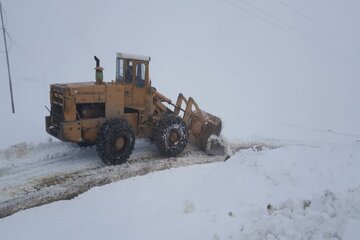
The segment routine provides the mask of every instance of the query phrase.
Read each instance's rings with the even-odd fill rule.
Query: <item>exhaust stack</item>
[[[103,84],[103,72],[104,68],[100,67],[100,59],[95,56],[94,57],[94,58],[96,62],[95,73],[95,77],[96,81],[95,84]]]

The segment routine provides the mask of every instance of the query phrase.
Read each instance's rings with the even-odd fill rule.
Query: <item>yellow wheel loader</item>
[[[151,84],[149,76],[149,67],[150,57],[131,54],[117,53],[116,64],[116,75],[115,80],[108,82],[103,81],[103,69],[100,65],[100,60],[95,56],[96,65],[95,70],[95,82],[86,82],[59,84],[50,84],[50,115],[45,118],[47,133],[63,141],[77,143],[82,146],[95,145],[99,156],[105,164],[120,164],[126,161],[133,151],[136,138],[148,138],[154,142],[161,155],[174,157],[184,150],[188,142],[195,144],[202,150],[209,154],[223,155],[225,152],[220,136],[222,125],[220,118],[214,116],[200,109],[195,101],[191,98],[187,99],[180,93],[175,103],[157,91]]]

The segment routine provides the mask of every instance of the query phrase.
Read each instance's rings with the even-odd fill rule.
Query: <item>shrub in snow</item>
[[[186,200],[184,204],[184,213],[186,214],[193,213],[195,210],[195,206],[192,202],[187,199]]]

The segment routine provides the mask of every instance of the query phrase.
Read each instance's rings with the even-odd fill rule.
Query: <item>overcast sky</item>
[[[10,59],[17,114],[11,115],[5,54],[0,53],[0,82],[1,136],[0,147],[23,140],[34,140],[45,139],[44,118],[47,112],[43,105],[49,105],[49,84],[63,82],[94,81],[94,64],[93,55],[98,55],[105,70],[105,79],[112,80],[115,75],[115,52],[123,52],[148,55],[152,56],[150,74],[154,86],[165,95],[175,100],[179,91],[195,98],[202,108],[223,118],[226,133],[241,138],[254,133],[261,135],[263,126],[287,124],[319,129],[326,129],[360,135],[359,93],[360,83],[360,27],[360,2],[355,0],[220,0],[182,1],[86,0],[73,1],[69,0],[2,0],[6,15],[6,29],[16,42],[10,41]],[[1,36],[0,51],[4,51],[4,47]]]

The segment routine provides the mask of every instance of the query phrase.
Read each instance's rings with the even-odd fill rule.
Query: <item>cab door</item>
[[[117,82],[124,84],[125,88],[124,94],[125,100],[125,106],[129,106],[132,105],[133,97],[133,80],[134,76],[133,61],[128,59],[124,59],[118,58],[117,61],[117,79],[116,77]]]
[[[148,64],[144,62],[138,61],[134,61],[134,73],[133,71],[134,77],[133,86],[132,105],[137,106],[140,108],[145,106],[146,92],[146,85],[148,74]]]

